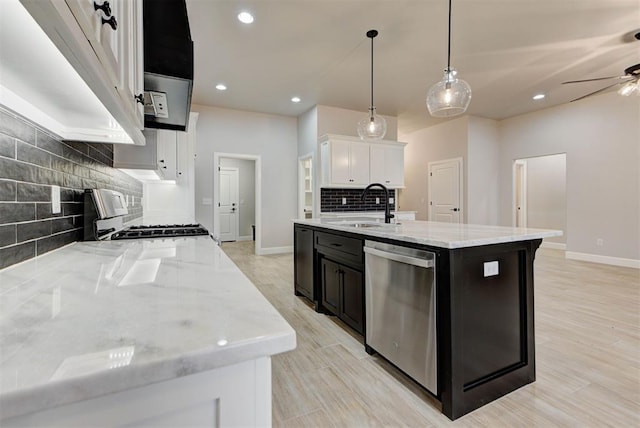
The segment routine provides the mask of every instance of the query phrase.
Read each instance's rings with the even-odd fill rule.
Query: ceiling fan
[[[628,96],[634,94],[640,95],[640,64],[636,64],[625,69],[623,75],[619,76],[612,76],[562,82],[562,84],[566,84],[586,82],[605,80],[616,79],[617,81],[600,89],[575,99],[570,102],[577,101],[602,92],[616,85],[623,85],[618,92],[622,95]]]

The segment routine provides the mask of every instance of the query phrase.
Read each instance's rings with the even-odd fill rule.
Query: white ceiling
[[[406,133],[438,122],[426,112],[425,99],[427,89],[440,79],[446,63],[448,0],[186,0],[195,52],[194,103],[252,111],[296,116],[319,104],[366,112],[370,102],[370,41],[365,34],[371,28],[380,32],[374,43],[374,97],[378,113],[398,117],[399,128]],[[501,119],[564,103],[606,86],[607,82],[560,85],[563,81],[624,74],[623,69],[640,62],[640,42],[632,36],[640,30],[640,0],[454,0],[452,24],[452,65],[471,86],[473,94],[468,113],[481,117]],[[252,25],[241,24],[235,17],[243,9],[256,16]],[[547,94],[543,101],[533,101],[532,96],[539,92]],[[214,89],[216,83],[224,83],[229,89],[223,92]],[[295,95],[303,99],[298,105],[289,99]]]

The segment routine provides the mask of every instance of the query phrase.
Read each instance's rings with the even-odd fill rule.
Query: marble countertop
[[[452,249],[546,238],[562,235],[562,231],[552,230],[480,225],[444,223],[440,222],[402,220],[397,224],[382,224],[378,227],[368,227],[364,228],[349,226],[355,222],[372,222],[371,218],[360,218],[354,217],[347,219],[343,218],[339,220],[327,218],[303,219],[294,220],[294,223],[303,224],[339,231],[345,231],[360,234],[365,237],[384,238],[443,248]]]
[[[296,345],[295,331],[237,267],[208,236],[183,238],[89,242],[79,242],[0,271],[0,419],[7,418],[241,362],[294,349]]]

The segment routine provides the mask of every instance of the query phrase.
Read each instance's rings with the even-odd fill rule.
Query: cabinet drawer
[[[361,261],[362,259],[362,249],[363,245],[362,241],[358,239],[345,237],[329,233],[321,232],[315,232],[315,240],[316,246],[326,247],[336,251],[349,254],[356,257]]]

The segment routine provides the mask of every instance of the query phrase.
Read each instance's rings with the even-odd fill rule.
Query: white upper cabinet
[[[143,128],[144,116],[143,106],[136,99],[143,91],[143,49],[142,0],[19,0],[36,26],[29,33],[42,32],[48,43],[43,42],[38,50],[51,49],[72,67],[51,63],[51,55],[35,55],[29,51],[24,57],[32,63],[38,57],[48,58],[48,63],[36,67],[47,72],[51,77],[47,87],[38,75],[24,76],[24,83],[12,78],[10,82],[11,100],[2,99],[3,104],[66,139],[97,142],[144,144]],[[79,90],[76,83],[67,85],[65,79],[54,77],[64,69],[64,77],[73,74],[88,90]],[[59,92],[65,93],[65,97],[60,97]]]
[[[376,182],[383,184],[390,188],[404,187],[404,148],[406,144],[392,141],[370,142],[364,142],[355,137],[332,135],[325,135],[320,138],[321,182],[321,187],[341,187],[346,188],[351,187],[362,188],[371,183]]]
[[[369,179],[369,144],[358,141],[351,141],[333,137],[321,142],[322,180],[322,185],[326,187],[328,186],[359,187],[368,185]]]
[[[175,180],[177,177],[177,131],[163,130],[157,130],[157,155],[158,169],[164,180]]]
[[[404,187],[404,143],[392,144],[376,144],[372,143],[370,147],[370,178],[371,182],[377,182],[391,188],[399,188]]]

